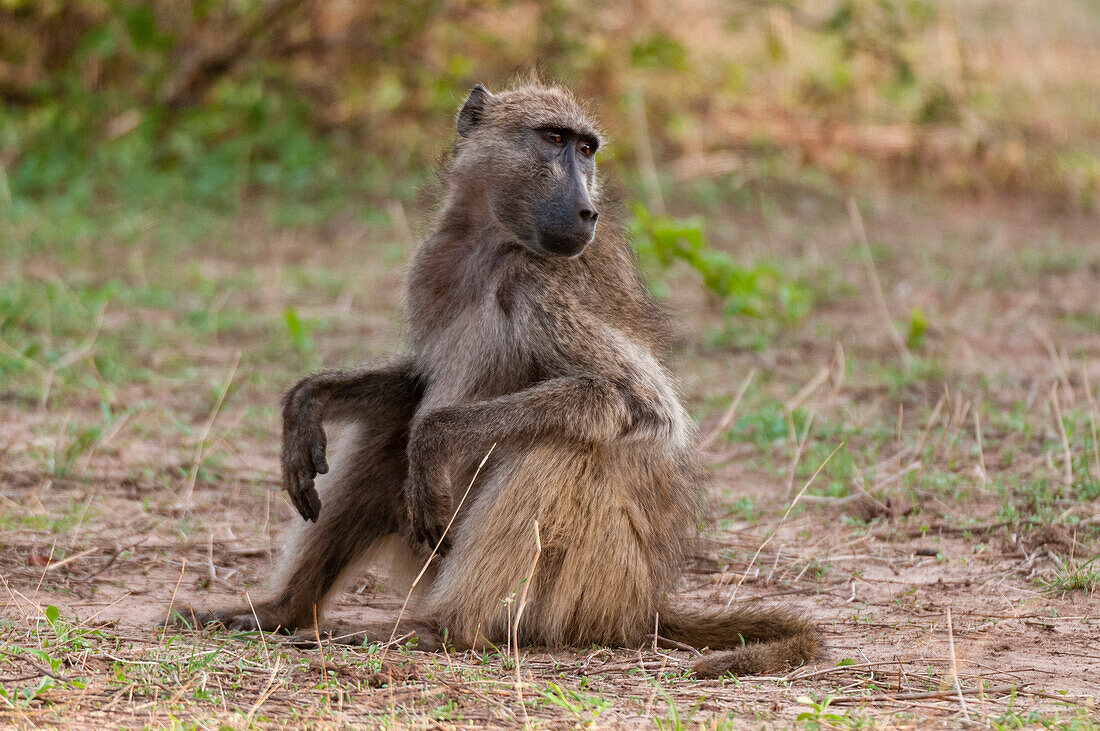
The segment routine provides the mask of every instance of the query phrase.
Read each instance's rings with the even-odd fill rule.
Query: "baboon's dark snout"
[[[538,244],[542,251],[551,255],[571,257],[579,255],[594,238],[599,212],[588,194],[586,187],[578,174],[571,179],[567,179],[550,195],[540,207],[537,214]]]
[[[586,242],[590,242],[594,236],[596,223],[599,215],[598,211],[590,204],[588,205],[579,207],[578,212],[581,233]]]
[[[578,209],[578,214],[582,222],[594,225],[598,219],[599,213],[592,205],[590,202],[585,201],[581,203]]]
[[[590,242],[594,236],[596,223],[599,217],[599,213],[586,195],[578,201],[576,208],[577,214],[576,222],[579,227],[579,232],[586,242]]]

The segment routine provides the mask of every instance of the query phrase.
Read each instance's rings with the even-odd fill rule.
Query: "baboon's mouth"
[[[590,230],[582,230],[566,233],[550,230],[540,231],[538,236],[540,248],[550,255],[574,258],[580,255],[588,244],[594,239],[594,228]]]

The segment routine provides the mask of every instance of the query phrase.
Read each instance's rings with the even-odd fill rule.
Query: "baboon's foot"
[[[175,612],[175,625],[197,628],[208,626],[219,626],[231,631],[292,631],[298,629],[298,624],[284,612],[263,604],[253,606],[244,606],[207,610],[197,610],[193,608]]]
[[[412,641],[416,643],[416,649],[427,652],[436,652],[442,650],[442,642],[440,636],[429,624],[419,621],[412,622],[402,621],[395,630],[393,622],[378,622],[363,624],[340,623],[315,630],[308,629],[291,636],[285,643],[300,648],[317,648],[319,639],[321,644],[338,644],[360,646],[393,641],[402,643]]]

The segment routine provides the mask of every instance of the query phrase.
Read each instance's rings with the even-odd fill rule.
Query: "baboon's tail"
[[[699,648],[707,647],[718,652],[708,653],[694,663],[693,669],[698,678],[711,678],[730,673],[736,675],[753,675],[783,672],[791,667],[814,661],[821,653],[821,638],[816,626],[805,617],[787,609],[765,606],[745,606],[716,609],[693,609],[669,606],[662,610],[659,619],[660,634],[669,639]]]

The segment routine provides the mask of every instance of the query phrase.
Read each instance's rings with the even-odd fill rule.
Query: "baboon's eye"
[[[545,138],[550,142],[556,145],[560,145],[564,144],[564,139],[563,135],[559,132],[550,130],[544,132]]]
[[[586,141],[581,141],[578,145],[578,149],[583,155],[587,156],[591,156],[594,152],[592,144]]]

